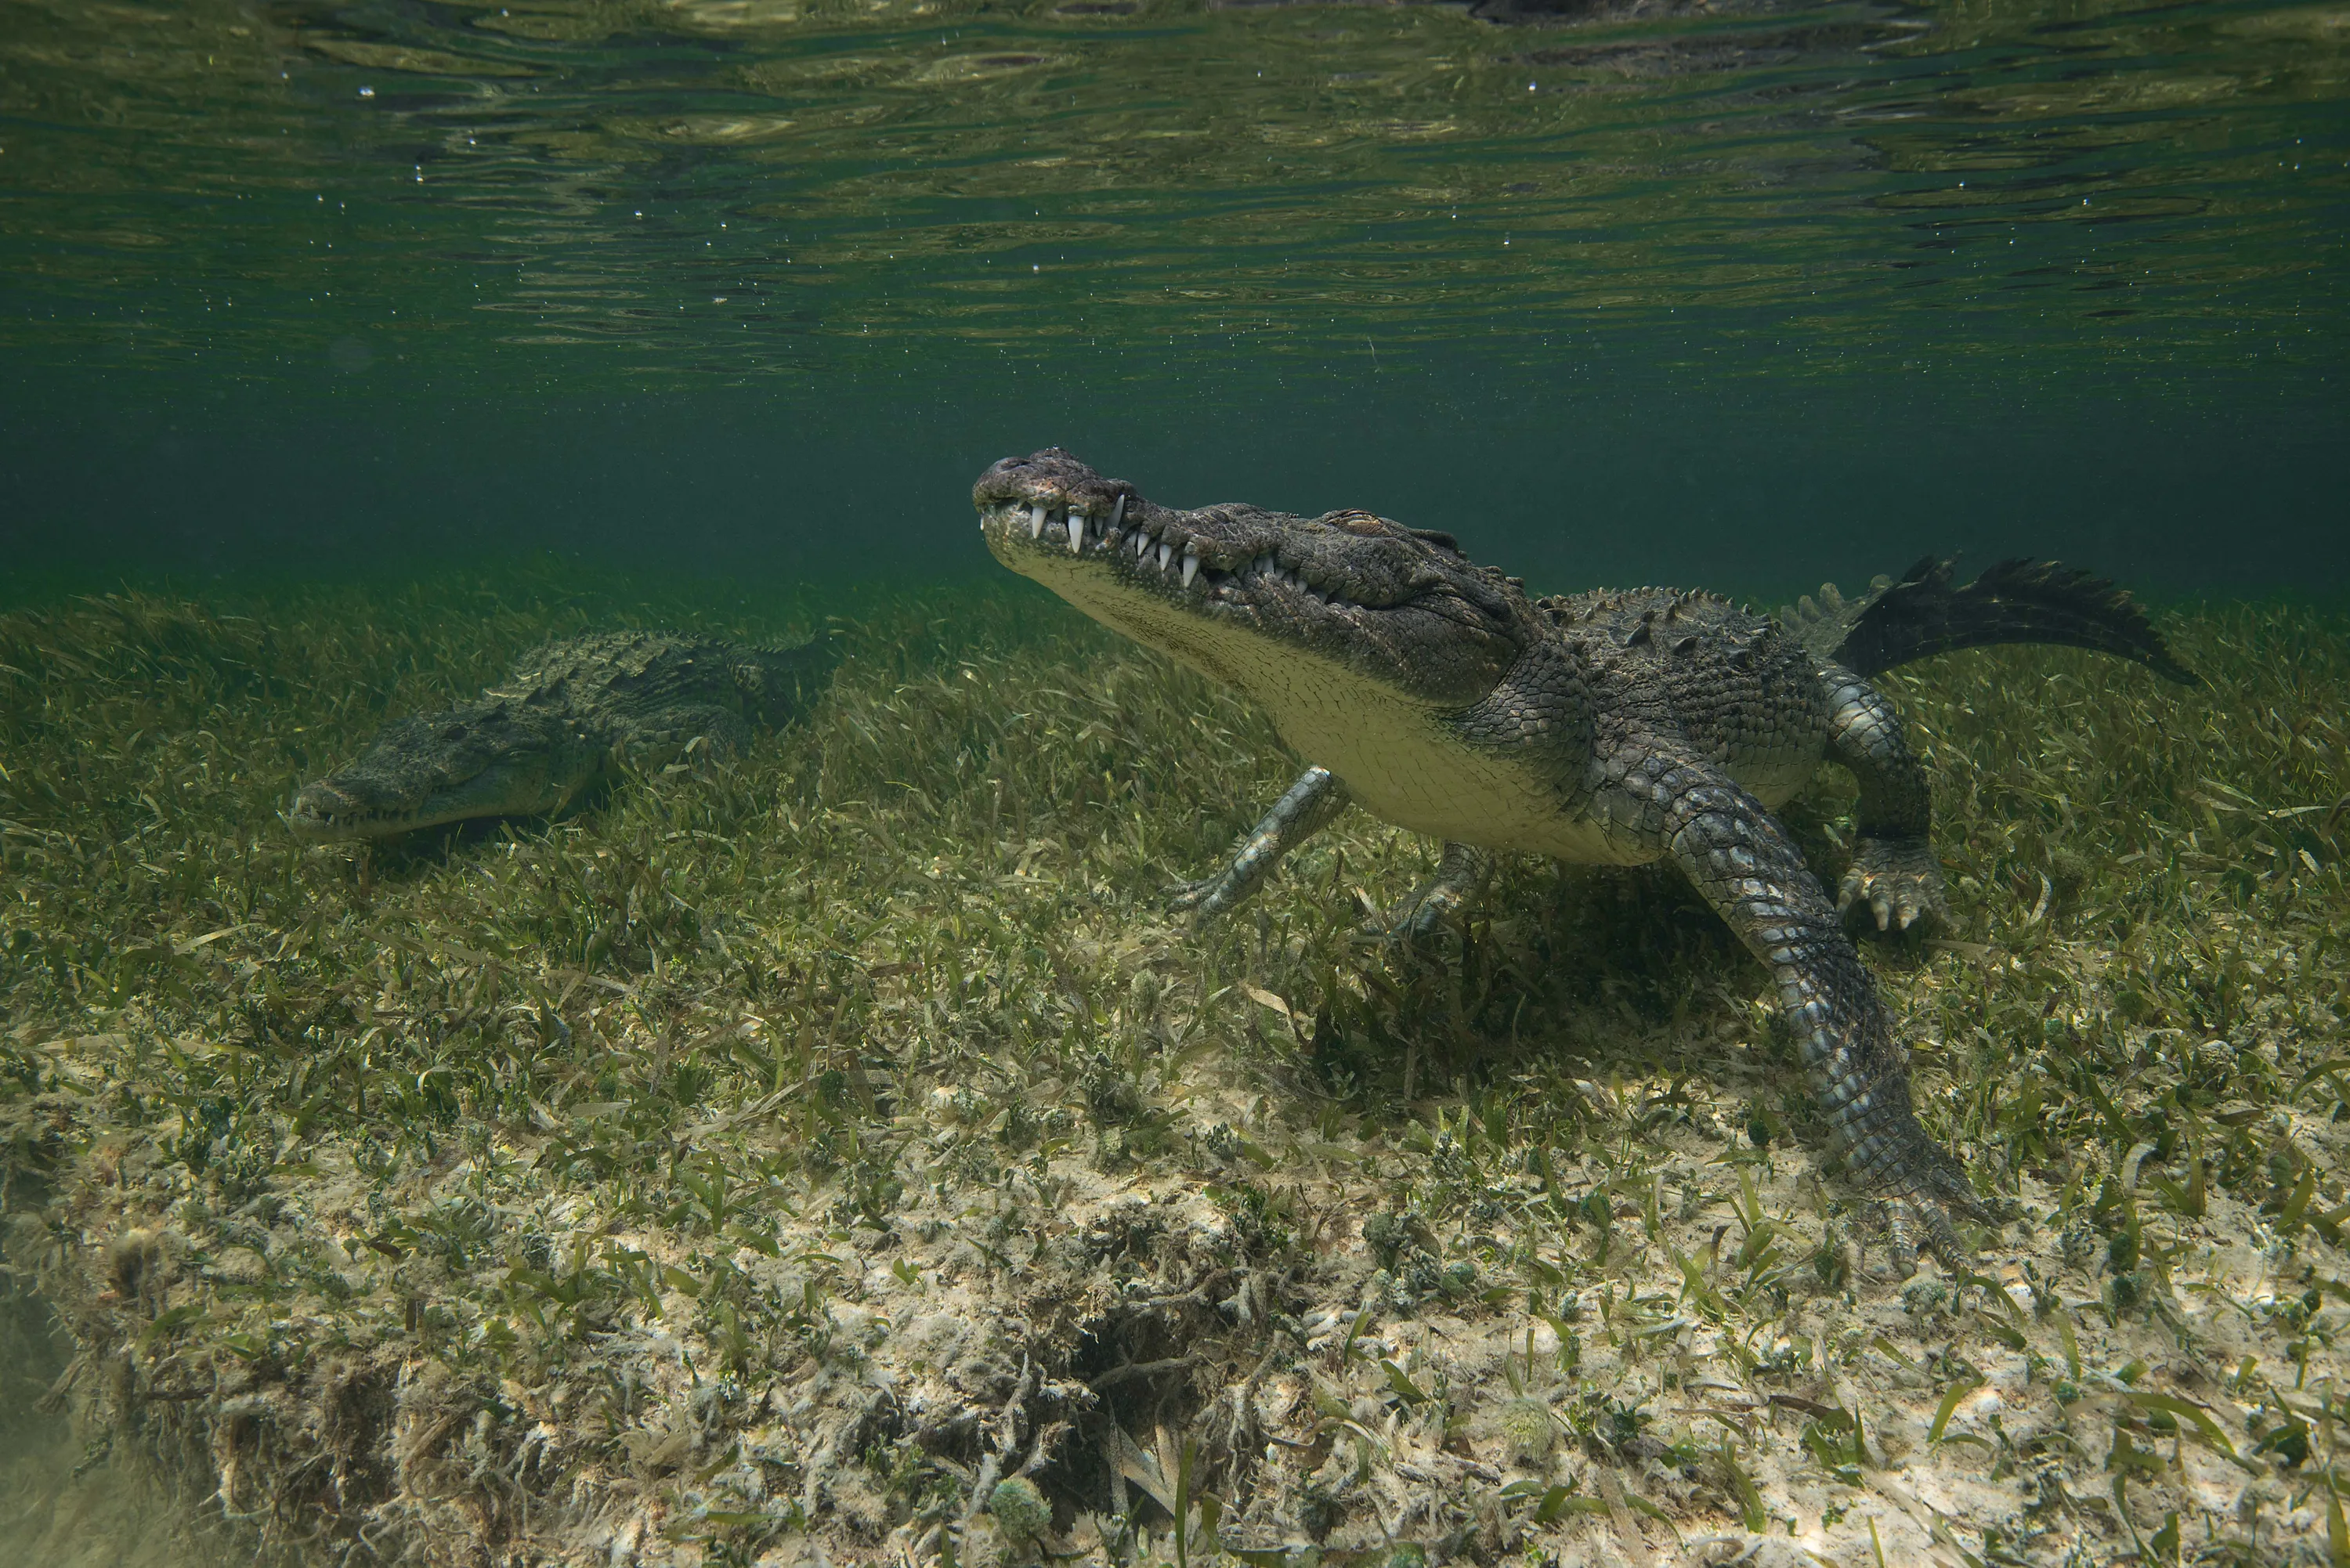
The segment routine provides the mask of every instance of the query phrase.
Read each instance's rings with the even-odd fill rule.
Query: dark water
[[[963,497],[972,474],[1002,453],[1058,441],[1174,504],[1239,497],[1309,511],[1352,504],[1447,529],[1548,587],[1651,577],[1770,588],[1897,567],[1927,548],[2064,554],[2169,592],[2333,591],[2344,585],[2345,234],[2350,233],[2350,11],[2333,4],[1571,5],[1561,14],[1431,5],[1180,5],[1160,0],[522,0],[510,4],[7,1],[0,5],[0,530],[16,587],[266,568],[396,574],[486,552],[559,548],[620,566],[927,576],[990,571]]]

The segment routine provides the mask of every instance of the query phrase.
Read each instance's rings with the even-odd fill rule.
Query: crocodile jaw
[[[1364,513],[1336,513],[1311,519],[1232,504],[1180,512],[1157,505],[1055,449],[995,464],[973,489],[984,540],[1000,562],[1045,586],[1093,618],[1247,693],[1280,715],[1298,661],[1317,663],[1348,689],[1347,704],[1379,701],[1430,713],[1457,711],[1488,695],[1519,656],[1523,600],[1452,550],[1448,537],[1419,534]]]
[[[1043,585],[1093,618],[1227,685],[1255,694],[1278,676],[1274,662],[1291,655],[1283,639],[1253,623],[1275,615],[1302,620],[1299,607],[1248,602],[1245,587],[1234,573],[1204,564],[1198,554],[1187,554],[1181,534],[1152,534],[1140,528],[1107,530],[1104,519],[1077,514],[1082,535],[1075,553],[1066,544],[1071,535],[1066,509],[1038,523],[1039,507],[1013,504],[983,511],[982,526],[991,550],[1004,565]]]
[[[479,817],[545,815],[559,809],[568,795],[550,800],[544,785],[486,775],[456,786],[405,797],[375,781],[346,773],[303,786],[284,816],[293,837],[307,845],[378,840]]]
[[[1343,779],[1357,799],[1405,827],[1485,842],[1520,802],[1546,800],[1513,763],[1477,746],[1460,731],[1458,716],[1492,693],[1518,658],[1516,598],[1449,547],[1362,513],[1301,518],[1236,506],[1175,512],[1159,507],[1056,452],[997,465],[974,490],[990,551],[1097,620],[1243,693],[1263,707],[1291,747]]]
[[[389,727],[358,763],[301,788],[285,815],[288,829],[298,841],[314,844],[378,840],[481,816],[551,815],[571,802],[586,783],[545,723],[513,722],[513,714],[498,704],[477,704],[437,715],[407,719]]]

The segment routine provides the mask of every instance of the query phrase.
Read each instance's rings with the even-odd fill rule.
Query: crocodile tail
[[[1814,656],[1867,676],[1934,654],[2000,644],[2054,644],[2084,648],[2135,660],[2172,682],[2196,687],[2202,680],[2174,656],[2138,604],[2115,583],[2054,562],[2013,558],[1996,563],[1963,587],[1953,585],[1952,559],[1927,556],[1897,580],[1879,576],[1864,597],[1846,601],[1829,585],[1815,600],[1808,595],[1787,613],[1787,624]]]

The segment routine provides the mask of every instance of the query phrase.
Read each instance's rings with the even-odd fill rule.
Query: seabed
[[[2350,622],[2313,609],[2242,606],[2161,618],[2207,691],[2061,649],[1962,654],[1887,679],[1932,769],[1957,929],[1871,956],[1911,1046],[1922,1118],[2027,1218],[1982,1241],[1979,1275],[1875,1278],[1756,967],[1668,873],[1509,865],[1486,911],[1430,952],[1364,940],[1361,921],[1432,870],[1434,846],[1349,815],[1254,904],[1202,930],[1165,911],[1165,884],[1208,868],[1296,765],[1249,708],[1020,586],[743,599],[631,598],[546,574],[208,600],[122,594],[0,617],[0,1102],[8,1311],[0,1316],[0,1530],[43,1563],[225,1560],[346,1564],[1149,1563],[2329,1563],[2350,1560],[2341,1439],[2349,1109]],[[394,852],[296,846],[274,813],[390,716],[471,695],[536,637],[619,622],[789,637],[835,614],[857,638],[834,690],[801,728],[621,785],[570,819],[435,835]],[[1840,870],[1852,792],[1832,770],[1794,816],[1819,870]]]

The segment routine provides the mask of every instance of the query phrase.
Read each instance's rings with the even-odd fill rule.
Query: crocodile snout
[[[285,817],[296,837],[311,842],[327,842],[356,836],[366,807],[363,802],[322,780],[303,786],[296,794]]]

